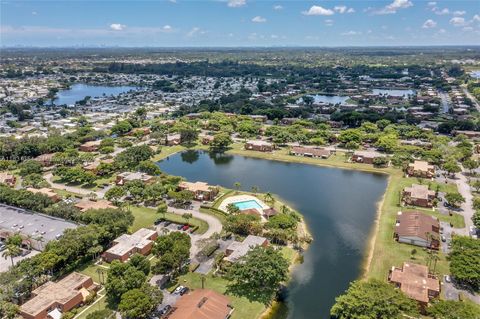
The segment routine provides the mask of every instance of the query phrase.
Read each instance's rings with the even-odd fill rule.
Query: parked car
[[[177,226],[177,229],[180,230],[185,226],[183,225],[181,225],[181,224]]]
[[[166,227],[172,224],[170,221],[165,221],[164,226]]]
[[[168,314],[172,309],[171,305],[167,305],[165,306],[159,311],[159,315],[162,316],[164,316]]]
[[[470,226],[470,236],[475,239],[477,238],[477,230],[475,226]]]
[[[190,227],[189,225],[185,225],[181,228],[183,231],[187,231]]]
[[[160,218],[154,221],[154,225],[158,225],[164,221],[162,218]]]
[[[444,275],[444,281],[447,283],[451,283],[452,281],[451,276],[449,275]]]
[[[6,249],[6,245],[2,244],[0,244],[0,251],[2,251]]]
[[[441,237],[441,241],[444,242],[446,242],[446,238],[443,234]]]
[[[181,285],[177,287],[173,292],[173,294],[179,294],[185,287]]]
[[[179,294],[182,296],[187,293],[188,293],[189,289],[188,287],[183,287],[183,290],[182,288]]]

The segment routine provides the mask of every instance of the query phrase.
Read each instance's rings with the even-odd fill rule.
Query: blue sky
[[[0,46],[152,46],[156,47],[211,46],[358,46],[381,45],[480,45],[480,0],[437,1],[404,0],[348,1],[321,1],[217,0],[209,1],[203,0],[127,1],[102,1],[97,0],[83,1],[67,0],[44,1],[1,0]]]

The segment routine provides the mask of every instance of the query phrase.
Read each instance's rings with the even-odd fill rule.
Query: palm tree
[[[239,191],[241,187],[241,183],[240,182],[236,182],[235,181],[234,186],[238,193],[238,191]]]
[[[266,201],[272,205],[272,207],[275,202],[275,199],[270,192],[267,192],[264,197],[265,198],[265,202]]]
[[[2,258],[3,256],[6,260],[9,256],[10,257],[12,265],[12,267],[14,266],[14,262],[13,258],[21,254],[21,248],[18,246],[14,244],[7,244],[6,248],[2,254]]]
[[[251,191],[255,194],[259,192],[259,187],[257,186],[252,186],[251,189]]]
[[[285,205],[282,205],[281,210],[282,213],[285,214],[289,213],[290,212],[289,208]]]

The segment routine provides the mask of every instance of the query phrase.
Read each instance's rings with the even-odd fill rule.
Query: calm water
[[[325,95],[312,95],[312,96],[314,99],[315,103],[320,103],[339,104],[345,104],[346,102],[349,98],[348,96],[341,96],[335,95],[331,96]]]
[[[475,71],[471,71],[470,74],[473,78],[480,79],[480,70],[473,70]]]
[[[374,89],[371,91],[375,94],[379,94],[392,96],[399,97],[403,96],[404,97],[408,97],[408,95],[412,95],[415,94],[415,91],[407,89]]]
[[[230,155],[212,155],[202,152],[188,151],[183,153],[173,155],[158,164],[165,173],[186,177],[190,181],[204,181],[210,184],[233,188],[234,182],[240,182],[244,190],[250,190],[252,186],[258,186],[262,192],[271,192],[280,196],[304,215],[314,240],[305,254],[303,264],[296,267],[288,291],[289,319],[311,319],[328,318],[330,309],[334,302],[335,297],[342,293],[348,286],[349,282],[357,278],[360,273],[364,250],[375,216],[377,202],[381,197],[387,185],[387,178],[382,175],[308,165],[273,161]]]
[[[104,95],[109,96],[114,95],[118,95],[129,91],[138,89],[137,87],[131,86],[102,86],[82,84],[74,84],[67,90],[59,91],[56,97],[53,102],[56,105],[72,105],[88,96],[93,97],[100,97]]]

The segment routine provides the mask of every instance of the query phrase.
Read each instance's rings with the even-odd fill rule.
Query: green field
[[[155,220],[163,216],[156,213],[155,209],[144,207],[132,206],[128,208],[130,209],[135,219],[133,224],[130,229],[133,232],[141,228],[148,228],[153,226]],[[199,227],[196,233],[201,234],[205,233],[208,229],[208,225],[205,221],[195,218],[190,218],[188,222],[190,225]],[[184,224],[186,223],[185,219],[180,215],[172,213],[165,213],[165,219],[175,223]]]

